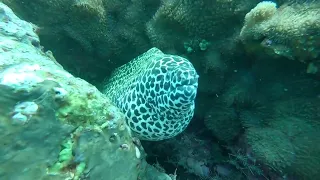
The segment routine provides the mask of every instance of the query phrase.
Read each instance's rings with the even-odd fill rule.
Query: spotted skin
[[[169,55],[162,53],[158,48],[153,48],[148,51],[127,64],[119,68],[112,77],[106,84],[104,92],[122,111],[125,114],[127,123],[131,129],[138,135],[140,139],[154,141],[164,140],[175,136],[182,132],[186,128],[193,116],[195,106],[194,101],[196,96],[198,84],[198,76],[192,64],[186,59],[182,57],[174,55]]]

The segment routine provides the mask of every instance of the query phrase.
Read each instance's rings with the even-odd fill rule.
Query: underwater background
[[[276,1],[240,0],[0,0],[0,94],[0,180],[52,179],[161,180],[240,180],[244,179],[253,180],[316,180],[320,178],[320,0],[280,0]],[[130,61],[154,47],[158,48],[163,54],[177,56],[190,61],[199,76],[193,116],[187,128],[176,136],[155,141],[140,140],[132,133],[118,104],[107,96],[113,93],[105,90],[107,80],[114,76],[113,72],[121,66],[130,69]],[[143,61],[127,74],[135,77],[147,72]],[[126,87],[136,81],[126,77],[120,83]],[[110,90],[119,94],[126,94],[120,85]]]

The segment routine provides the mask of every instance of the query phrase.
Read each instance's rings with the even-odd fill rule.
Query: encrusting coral
[[[297,60],[301,62],[312,63],[308,68],[307,72],[316,74],[318,67],[318,60],[320,53],[320,20],[319,16],[320,10],[320,6],[319,2],[301,3],[295,3],[285,4],[279,7],[277,7],[276,3],[269,1],[263,1],[250,11],[245,17],[244,25],[240,33],[240,38],[247,47],[248,50],[257,51],[252,53],[262,53],[255,50],[259,47],[265,49],[268,54],[282,56],[293,60]]]

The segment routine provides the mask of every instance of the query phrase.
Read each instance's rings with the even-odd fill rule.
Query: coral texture
[[[250,48],[257,46],[264,47],[269,54],[283,56],[289,59],[297,60],[303,62],[307,62],[316,61],[320,54],[320,36],[319,32],[320,28],[320,19],[318,18],[320,11],[320,6],[319,2],[301,3],[294,3],[282,5],[281,7],[277,8],[275,3],[266,1],[260,3],[245,16],[245,22],[240,34],[241,40]]]
[[[171,179],[168,175],[158,172],[149,166],[144,159],[144,152],[142,146],[133,142],[130,129],[126,126],[123,114],[101,93],[93,86],[82,79],[76,78],[66,71],[56,61],[50,51],[43,52],[39,39],[35,32],[36,26],[21,20],[5,5],[0,2],[0,91],[1,95],[0,100],[0,179],[23,179],[27,180],[38,179],[78,179],[82,178],[91,179],[115,179],[119,178],[126,179]]]

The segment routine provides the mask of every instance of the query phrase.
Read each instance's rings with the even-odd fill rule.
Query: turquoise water
[[[4,9],[0,10],[1,27],[0,54],[0,90],[2,95],[0,109],[0,136],[1,140],[0,179],[64,179],[70,177],[77,179],[138,179],[157,179],[154,172],[171,174],[171,179],[191,180],[234,179],[256,179],[315,180],[320,178],[320,3],[316,1],[294,1],[288,0],[270,1],[250,0],[241,1],[231,0],[28,0],[1,0],[21,19],[34,24],[17,28],[8,22],[16,22]],[[124,96],[131,92],[147,73],[147,66],[131,67],[127,63],[152,48],[156,47],[166,54],[182,57],[190,61],[198,75],[197,94],[194,104],[189,106],[194,115],[188,127],[180,134],[164,141],[139,141],[138,123],[128,120],[111,122],[129,111],[136,112],[137,108],[113,102],[106,103],[105,96],[100,93],[117,68],[124,65],[132,69],[125,73],[139,72],[122,87],[121,92]],[[180,107],[166,106],[166,102],[153,100],[167,93],[153,95],[149,86],[136,97],[149,107],[154,122],[144,128],[147,134],[157,133],[152,127],[171,110],[179,111]],[[24,55],[36,48],[39,56],[49,57],[53,63],[46,64],[34,56]],[[19,46],[11,46],[8,39],[27,44],[30,49]],[[104,136],[95,135],[96,129],[108,127]],[[10,124],[12,119],[25,122],[18,128]],[[177,75],[173,69],[170,88],[175,88],[172,82]],[[127,122],[134,122],[130,130],[124,127]],[[45,68],[46,73],[28,74]],[[94,86],[89,85],[71,76],[79,77]],[[19,72],[27,73],[24,77],[14,76]],[[137,115],[132,115],[141,123],[144,119]],[[149,165],[153,165],[151,174],[146,173]],[[39,74],[51,78],[42,81]],[[157,85],[152,79],[147,80],[150,85]],[[26,116],[24,108],[31,108]],[[8,69],[17,64],[15,71]],[[151,100],[143,99],[151,94]],[[34,131],[43,127],[46,131]],[[94,147],[92,151],[84,143]],[[33,152],[39,153],[26,153],[28,148]],[[107,152],[110,158],[106,157],[103,152]],[[36,124],[26,126],[32,121]],[[44,141],[41,137],[50,137]],[[111,170],[103,172],[106,167]],[[22,87],[26,83],[31,86]],[[154,60],[152,55],[148,60]],[[16,162],[18,168],[13,168]]]

